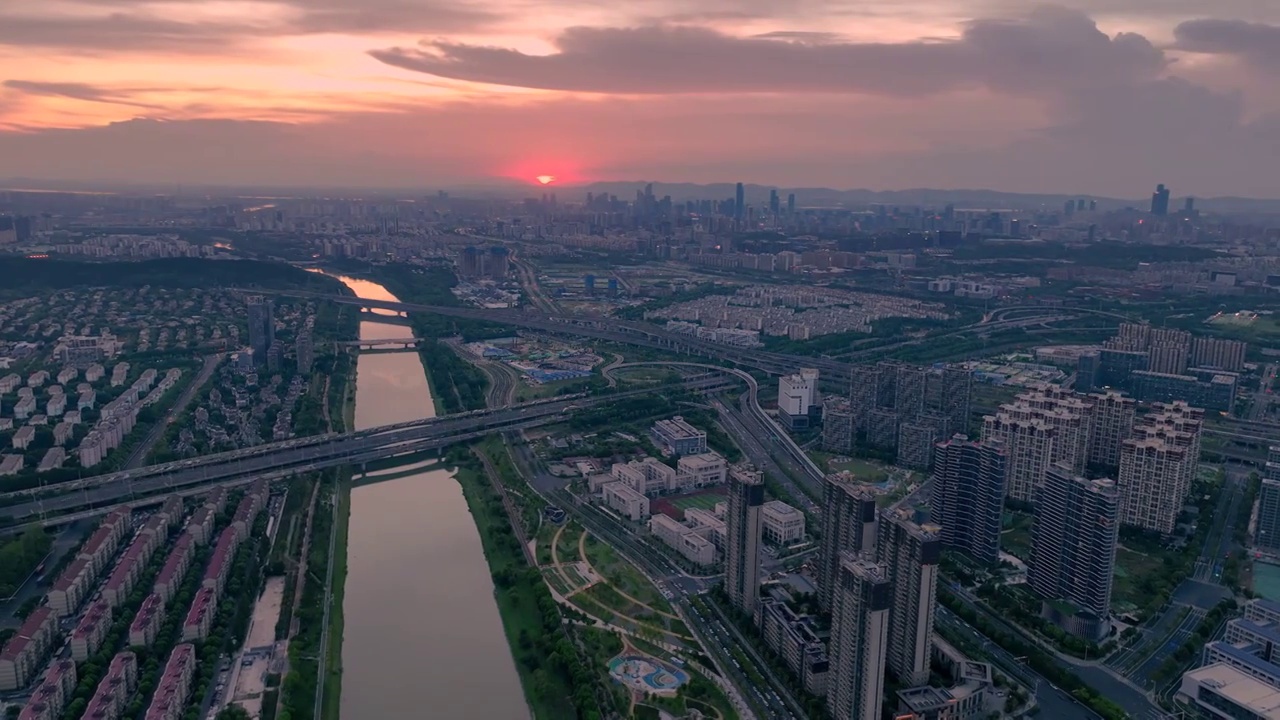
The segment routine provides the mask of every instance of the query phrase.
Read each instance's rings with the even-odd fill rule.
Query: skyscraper
[[[933,640],[933,629],[936,610],[936,589],[941,547],[940,528],[931,524],[921,525],[914,522],[912,509],[902,508],[882,511],[878,529],[877,560],[886,567],[892,588],[887,666],[902,685],[909,687],[926,683],[929,677]]]
[[[847,556],[840,559],[838,570],[838,587],[834,595],[831,639],[828,653],[830,661],[827,701],[831,716],[837,720],[879,720],[884,690],[886,656],[892,599],[892,590],[884,568],[867,560]]]
[[[823,413],[822,446],[825,451],[837,453],[849,453],[853,448],[855,433],[855,418],[850,402],[846,399],[835,396],[829,396],[823,399]]]
[[[1159,184],[1152,196],[1151,207],[1151,214],[1161,216],[1167,215],[1170,201],[1170,190],[1163,184]]]
[[[771,215],[776,216],[779,214],[780,208],[780,200],[778,192],[776,189],[771,189],[770,193],[769,204]]]
[[[796,201],[796,197],[794,193],[789,193],[787,201],[787,213],[792,216],[795,212]]]
[[[1090,400],[1094,407],[1089,448],[1089,464],[1109,468],[1119,468],[1121,444],[1131,436],[1136,419],[1136,401],[1115,391],[1107,391],[1106,393],[1090,395]]]
[[[744,184],[740,182],[736,184],[735,203],[735,219],[741,222],[745,216],[745,191]]]
[[[1258,549],[1271,554],[1280,554],[1280,446],[1272,446],[1269,450],[1268,459],[1259,491],[1258,514],[1254,538],[1254,544]]]
[[[1200,442],[1200,419],[1195,416],[1196,410],[1181,404],[1166,405],[1154,404],[1154,410],[1136,423],[1130,437],[1121,444],[1118,481],[1122,497],[1119,517],[1123,524],[1155,531],[1168,535],[1175,529],[1178,516],[1197,472]]]
[[[1056,430],[1040,419],[1018,418],[1002,411],[996,415],[984,417],[983,441],[1000,445],[1006,454],[1006,493],[1010,499],[1025,503],[1031,503],[1035,501],[1053,452]]]
[[[1031,559],[1027,583],[1043,598],[1042,615],[1072,634],[1096,641],[1107,632],[1119,524],[1118,520],[1120,495],[1113,480],[1091,480],[1078,476],[1066,464],[1056,464],[1048,471],[1033,525]]]
[[[754,616],[759,587],[760,547],[762,532],[762,507],[764,503],[764,489],[762,473],[749,466],[738,465],[730,469],[730,477],[726,526],[725,567],[725,589],[732,603],[748,615]]]
[[[253,295],[246,298],[248,321],[248,335],[250,347],[254,350],[255,357],[265,359],[268,348],[275,342],[275,329],[272,305],[270,299],[259,295]]]
[[[298,372],[302,374],[310,374],[314,361],[314,346],[312,336],[309,330],[303,330],[298,333],[295,343],[296,360]]]
[[[824,484],[822,544],[818,564],[818,602],[823,610],[832,610],[842,554],[850,553],[856,556],[875,552],[877,525],[877,509],[873,495],[860,485],[850,473],[837,473],[826,476]]]
[[[931,516],[942,528],[941,537],[944,546],[958,551],[983,564],[994,565],[998,562],[1005,479],[1005,456],[997,445],[971,442],[960,434],[935,447]]]

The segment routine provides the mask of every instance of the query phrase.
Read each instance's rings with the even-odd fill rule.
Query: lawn
[[[672,613],[672,609],[653,584],[641,572],[609,546],[589,535],[586,544],[587,559],[603,579],[628,595],[661,612]]]
[[[701,509],[710,511],[714,511],[715,505],[726,500],[726,496],[718,493],[699,493],[701,494],[678,497],[667,498],[671,504],[682,511],[693,509]]]
[[[1160,557],[1139,553],[1120,546],[1117,551],[1112,598],[1112,606],[1115,611],[1122,613],[1146,606],[1150,600],[1144,588],[1144,579],[1165,573],[1163,561]]]
[[[888,473],[884,466],[867,460],[857,459],[850,459],[843,462],[830,462],[830,469],[835,472],[847,471],[852,473],[858,481],[873,484],[884,482],[888,479]]]
[[[1024,561],[1029,561],[1031,545],[1031,529],[1033,522],[1033,518],[1029,513],[1005,512],[1003,519],[1003,529],[1001,537],[1001,549],[1006,552]]]

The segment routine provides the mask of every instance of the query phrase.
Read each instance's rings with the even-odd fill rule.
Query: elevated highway
[[[653,392],[654,388],[592,396],[580,395],[532,402],[506,408],[470,412],[340,434],[334,433],[265,444],[249,448],[96,476],[62,484],[0,494],[0,517],[7,517],[10,523],[26,523],[57,513],[125,501],[133,497],[219,483],[234,483],[248,477],[276,478],[342,465],[357,465],[391,457],[439,449],[460,442],[504,431],[522,429],[564,421],[573,411]],[[717,392],[740,384],[738,380],[719,373],[691,378],[681,386],[699,393]]]

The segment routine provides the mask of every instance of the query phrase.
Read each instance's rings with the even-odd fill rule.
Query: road
[[[947,608],[938,606],[937,621],[939,625],[977,644],[989,660],[1002,671],[1034,692],[1040,711],[1040,716],[1054,720],[1095,720],[1100,716],[1048,681],[1026,664],[1025,659],[1016,657],[991,641]]]
[[[48,577],[49,571],[59,566],[64,556],[78,547],[94,526],[90,521],[82,520],[70,524],[61,530],[55,538],[48,555],[43,562],[44,568],[43,575]],[[9,600],[0,603],[0,629],[20,627],[22,621],[15,617],[14,613],[26,602],[32,598],[43,594],[51,583],[42,581],[40,575],[33,572]]]
[[[202,366],[198,374],[189,384],[162,420],[156,423],[126,461],[123,469],[130,470],[142,467],[155,445],[164,435],[166,431],[184,412],[187,407],[208,381],[226,356],[225,352],[204,357]]]

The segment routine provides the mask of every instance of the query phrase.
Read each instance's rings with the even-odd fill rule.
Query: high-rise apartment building
[[[1005,493],[1013,500],[1026,503],[1034,503],[1053,454],[1057,430],[1041,419],[1019,418],[1002,410],[998,414],[984,417],[982,440],[990,444],[997,444],[1003,449],[1006,459]]]
[[[852,451],[855,439],[856,426],[855,415],[849,400],[835,396],[831,396],[823,399],[823,413],[822,446],[825,451],[837,453],[847,453]]]
[[[846,556],[840,560],[832,617],[827,700],[831,716],[837,720],[880,720],[884,689],[886,660],[891,620],[892,590],[885,568],[867,560]]]
[[[1152,372],[1179,375],[1187,370],[1192,344],[1190,332],[1174,329],[1156,328],[1151,330],[1151,342],[1148,348],[1149,357],[1148,370]]]
[[[941,538],[944,546],[962,553],[980,563],[994,565],[998,562],[1005,479],[1005,455],[998,445],[969,441],[961,434],[935,446],[931,516],[941,527]]]
[[[1108,391],[1101,394],[1094,394],[1090,396],[1093,409],[1089,447],[1089,464],[1109,468],[1119,468],[1121,444],[1131,436],[1136,419],[1137,402],[1131,398],[1126,397],[1116,391]]]
[[[852,371],[851,378],[851,395],[850,399],[851,409],[854,415],[855,433],[866,432],[870,413],[880,408],[879,396],[881,369],[877,366],[855,366]]]
[[[268,348],[275,342],[275,328],[272,304],[270,298],[256,295],[246,297],[247,309],[248,331],[249,345],[253,348],[255,357],[265,359]]]
[[[762,534],[762,507],[764,503],[764,487],[762,474],[749,466],[738,465],[730,468],[726,524],[725,573],[725,587],[732,603],[750,616],[754,616],[759,590],[760,549]]]
[[[1257,549],[1270,554],[1280,554],[1280,446],[1272,446],[1269,450],[1268,459],[1259,491],[1257,522],[1254,537],[1254,544]]]
[[[1117,541],[1120,494],[1112,480],[1091,480],[1078,476],[1068,465],[1058,464],[1049,469],[1033,525],[1031,559],[1028,577],[1029,586],[1043,599],[1042,614],[1071,633],[1095,641],[1109,631],[1108,620]]]
[[[1150,530],[1168,535],[1174,531],[1180,512],[1197,474],[1203,416],[1203,410],[1180,403],[1165,404],[1155,403],[1150,411],[1136,422],[1130,437],[1121,444],[1118,481],[1121,497],[1120,520],[1123,524]]]
[[[821,546],[818,564],[818,601],[822,610],[829,611],[833,608],[833,596],[837,584],[842,554],[849,553],[858,556],[875,553],[878,514],[874,496],[857,482],[849,472],[827,475],[824,485]]]
[[[1001,410],[1017,417],[1042,419],[1057,431],[1050,463],[1067,462],[1078,472],[1083,472],[1088,461],[1092,419],[1094,408],[1088,398],[1056,385],[1043,384],[1027,392],[1017,395],[1015,404],[1001,406]]]
[[[1239,341],[1208,337],[1198,337],[1193,340],[1191,354],[1191,366],[1198,368],[1215,368],[1235,372],[1242,371],[1247,351],[1247,343]]]
[[[926,683],[929,677],[936,603],[936,589],[941,547],[940,527],[930,524],[922,525],[915,523],[912,509],[900,508],[883,511],[879,522],[877,548],[877,561],[886,567],[892,588],[887,665],[901,684],[909,687]]]
[[[298,333],[295,342],[295,349],[297,366],[298,372],[305,375],[311,372],[315,356],[313,339],[310,331],[304,330]]]

